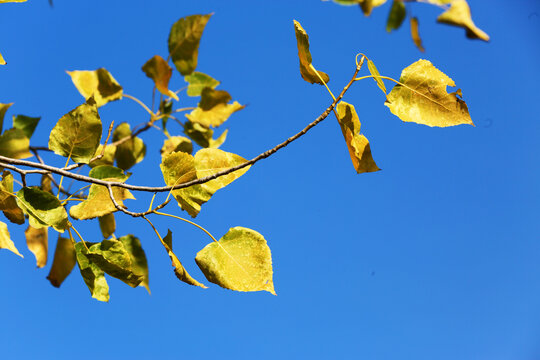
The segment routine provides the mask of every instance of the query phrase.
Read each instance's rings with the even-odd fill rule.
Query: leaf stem
[[[136,102],[142,107],[151,115],[151,119],[154,119],[156,116],[156,114],[147,106],[142,101],[135,97],[124,93],[123,96]]]
[[[201,226],[187,219],[174,215],[166,213],[158,212],[159,211],[154,211],[154,214],[159,215],[171,217],[188,223],[200,229],[206,233],[214,242],[218,242],[211,233]]]

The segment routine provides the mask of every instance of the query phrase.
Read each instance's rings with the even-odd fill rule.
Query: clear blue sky
[[[5,119],[8,126],[12,114],[43,116],[32,143],[46,146],[50,130],[62,115],[83,102],[64,70],[107,68],[128,93],[150,103],[152,83],[139,68],[156,53],[166,57],[169,28],[180,16],[214,12],[201,41],[198,69],[217,78],[234,99],[249,106],[228,120],[229,136],[222,149],[251,158],[300,130],[331,103],[323,87],[308,84],[300,78],[292,19],[298,19],[310,35],[314,65],[330,74],[332,87],[337,93],[353,73],[355,53],[364,52],[374,60],[382,74],[398,78],[402,69],[420,58],[426,58],[454,79],[463,92],[475,125],[441,129],[403,123],[383,106],[384,98],[371,79],[355,85],[345,99],[355,105],[381,172],[356,175],[336,120],[331,117],[283,151],[253,167],[245,176],[216,194],[196,220],[220,238],[233,225],[253,228],[265,236],[272,250],[277,297],[264,293],[237,293],[212,286],[207,291],[183,284],[174,277],[168,257],[147,224],[119,214],[117,235],[132,233],[141,238],[149,259],[151,296],[142,288],[134,289],[110,278],[111,300],[107,305],[92,299],[76,268],[59,290],[46,281],[56,240],[53,229],[49,231],[51,255],[46,269],[36,269],[32,254],[25,248],[23,231],[10,224],[10,231],[25,260],[5,250],[0,251],[0,359],[215,359],[532,360],[540,358],[540,225],[538,80],[540,76],[540,2],[531,0],[485,2],[469,0],[476,24],[492,37],[491,43],[466,40],[463,30],[434,23],[439,10],[423,4],[414,6],[427,52],[419,53],[409,39],[408,26],[390,35],[384,30],[388,4],[366,19],[357,9],[319,1],[77,1],[56,0],[52,10],[46,0],[31,0],[23,4],[0,4],[0,50],[9,64],[0,68],[0,102],[15,102]],[[192,259],[209,241],[199,230],[179,222],[156,219],[160,231],[174,230],[176,251],[194,277],[205,280]],[[162,135],[155,130],[142,136],[149,146],[147,160],[133,168],[132,183],[162,185],[158,164]],[[134,103],[127,99],[106,105],[100,112],[104,123],[127,121],[134,125],[146,120],[146,114]],[[89,241],[101,240],[96,220],[79,224]],[[184,85],[177,72],[170,85],[174,89]],[[138,193],[139,209],[146,207],[148,196]],[[173,203],[167,210],[188,216]],[[182,97],[183,104],[192,105],[194,100]]]

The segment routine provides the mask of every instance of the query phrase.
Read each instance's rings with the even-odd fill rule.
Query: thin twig
[[[246,162],[241,164],[205,177],[172,186],[166,186],[158,187],[131,185],[120,182],[107,181],[69,172],[60,168],[19,159],[14,159],[3,156],[0,156],[0,165],[18,172],[26,174],[33,173],[45,174],[49,172],[57,174],[77,180],[89,183],[106,186],[110,189],[115,186],[135,191],[158,192],[165,192],[189,187],[195,185],[202,184],[254,164],[263,159],[267,158],[278,151],[307,133],[312,128],[321,122],[330,114],[349,88],[353,84],[358,73],[363,64],[363,57],[357,66],[353,76],[347,85],[344,87],[339,95],[323,113],[299,132],[273,148],[266,151]],[[11,165],[20,165],[42,170],[22,170]],[[146,126],[134,133],[135,134],[141,133]]]

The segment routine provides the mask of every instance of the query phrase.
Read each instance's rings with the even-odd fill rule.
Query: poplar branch
[[[297,139],[304,135],[311,129],[328,117],[353,83],[364,62],[364,56],[357,65],[356,69],[349,83],[344,87],[339,95],[322,114],[298,133],[290,137],[283,142],[244,163],[202,178],[171,186],[153,187],[127,184],[122,182],[107,181],[69,172],[64,169],[48,165],[20,159],[14,159],[0,155],[0,166],[10,169],[24,176],[35,173],[44,174],[53,173],[83,182],[105,186],[111,191],[112,186],[123,188],[134,191],[153,192],[167,192],[192,186],[202,184],[254,164],[263,159],[267,158]],[[138,217],[145,213],[133,213],[124,209],[112,198],[116,208],[130,215],[137,214]],[[151,124],[147,123],[147,125],[130,136],[118,141],[126,140],[151,127]],[[15,165],[26,166],[37,170],[24,170],[16,167]],[[113,143],[115,146],[118,142]]]

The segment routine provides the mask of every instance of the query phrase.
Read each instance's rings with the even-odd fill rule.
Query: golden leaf
[[[46,265],[48,254],[48,228],[44,227],[37,229],[29,226],[25,232],[25,235],[28,248],[34,255],[36,259],[37,267],[40,268],[44,267]]]
[[[388,95],[385,105],[389,108],[391,112],[405,122],[413,122],[430,126],[444,127],[462,124],[473,124],[468,111],[466,103],[460,99],[461,95],[460,89],[453,93],[447,93],[446,86],[455,86],[454,81],[426,60],[419,60],[403,70],[400,79],[401,84],[397,84]]]
[[[328,74],[321,71],[317,71],[312,64],[312,57],[309,48],[309,37],[306,32],[298,21],[294,20],[296,40],[297,38],[298,55],[300,63],[300,72],[303,79],[311,84],[316,83],[322,85],[330,81]],[[320,80],[324,80],[324,83]]]
[[[473,39],[478,39],[486,41],[490,39],[489,35],[484,32],[475,25],[472,19],[469,4],[464,0],[455,0],[451,2],[451,7],[437,18],[437,22],[460,27],[464,28],[466,31],[466,37]]]

